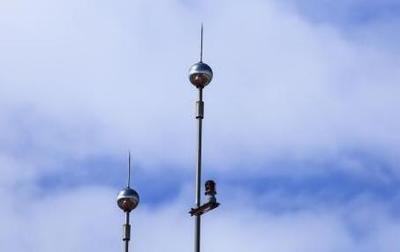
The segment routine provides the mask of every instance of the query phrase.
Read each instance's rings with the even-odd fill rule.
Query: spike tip
[[[128,159],[128,181],[127,185],[128,189],[130,187],[131,173],[131,154],[129,150]]]
[[[200,53],[200,62],[202,62],[203,56],[203,22],[201,25],[201,38]]]

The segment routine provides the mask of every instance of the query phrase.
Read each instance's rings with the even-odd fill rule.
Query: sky
[[[126,183],[128,151],[133,153],[133,187],[140,193],[141,203],[132,216],[132,251],[185,251],[193,249],[193,220],[187,212],[194,204],[195,142],[196,133],[195,112],[196,89],[188,82],[188,68],[199,59],[200,23],[205,26],[204,59],[214,70],[214,80],[204,91],[205,104],[203,178],[216,180],[220,207],[203,217],[202,251],[303,252],[399,252],[400,211],[400,140],[398,112],[400,108],[400,37],[397,31],[400,24],[400,3],[395,0],[323,0],[260,0],[238,1],[157,0],[151,1],[59,0],[15,1],[0,1],[0,204],[0,252],[45,252],[122,251],[123,212],[116,206],[116,196]]]

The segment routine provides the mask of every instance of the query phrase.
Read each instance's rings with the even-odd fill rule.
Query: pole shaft
[[[125,231],[124,236],[125,247],[124,251],[126,252],[129,252],[129,248],[130,234],[130,213],[128,212],[126,212],[126,221],[125,228],[124,233]]]
[[[125,250],[123,251],[128,252],[129,252],[129,241],[125,241]]]
[[[195,200],[195,204],[197,208],[201,206],[201,172],[202,150],[202,122],[204,110],[203,96],[203,92],[202,88],[199,88],[199,99],[197,102],[197,113],[196,117],[197,121],[197,155],[196,178],[196,187]],[[200,252],[200,247],[201,225],[201,216],[197,215],[195,218],[195,247],[194,252]]]

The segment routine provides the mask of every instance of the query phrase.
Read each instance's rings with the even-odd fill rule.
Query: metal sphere
[[[137,192],[129,187],[127,187],[120,192],[117,197],[117,203],[118,205],[123,211],[128,212],[129,212],[136,208],[139,203],[140,198]]]
[[[206,64],[202,62],[195,63],[197,64],[192,65],[190,69],[189,70],[189,79],[192,84],[198,88],[203,88],[211,82],[213,75],[213,73],[211,67]]]

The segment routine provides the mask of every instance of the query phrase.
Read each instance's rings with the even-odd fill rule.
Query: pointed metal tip
[[[203,32],[204,28],[203,27],[203,23],[201,23],[201,41],[200,56],[200,62],[202,62],[203,56]]]
[[[130,187],[131,173],[131,153],[129,150],[128,155],[128,182],[127,187]]]

